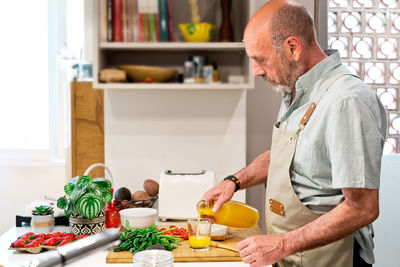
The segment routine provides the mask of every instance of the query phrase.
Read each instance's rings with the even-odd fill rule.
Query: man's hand
[[[231,199],[234,193],[235,189],[235,184],[232,182],[227,180],[220,183],[206,192],[203,197],[202,199],[206,200],[208,203],[215,202],[213,209],[214,213],[218,212],[223,204]]]
[[[289,255],[285,249],[283,235],[257,235],[245,239],[238,243],[236,247],[239,252],[241,257],[243,258],[243,262],[250,264],[251,267],[255,267],[264,266],[278,262],[281,259]]]

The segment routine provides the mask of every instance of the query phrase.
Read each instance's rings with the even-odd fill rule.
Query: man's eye
[[[259,58],[253,58],[256,62],[261,63],[265,62],[264,61],[263,59]]]

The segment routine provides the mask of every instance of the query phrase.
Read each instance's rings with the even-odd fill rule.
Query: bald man
[[[247,54],[253,60],[253,73],[271,84],[275,91],[282,93],[283,98],[277,122],[273,127],[272,148],[258,157],[248,166],[231,175],[205,193],[203,199],[214,202],[214,212],[218,211],[224,203],[232,198],[235,191],[266,182],[266,211],[267,235],[253,236],[238,243],[237,248],[244,263],[249,263],[251,267],[273,264],[280,266],[330,267],[371,266],[374,262],[372,235],[369,226],[379,216],[379,185],[381,161],[387,125],[385,110],[374,92],[343,65],[337,51],[323,51],[316,40],[313,20],[306,8],[296,2],[271,0],[260,8],[249,21],[244,34],[244,42]]]

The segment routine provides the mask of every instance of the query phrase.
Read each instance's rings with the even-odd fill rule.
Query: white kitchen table
[[[0,238],[0,266],[20,266],[32,257],[38,254],[22,253],[8,249],[11,243],[24,233],[31,231],[30,226],[24,226],[22,227],[13,227],[3,234]],[[66,265],[71,267],[86,266],[84,267],[99,266],[130,266],[133,264],[125,264],[121,263],[115,264],[107,264],[106,259],[109,249],[101,249],[92,252],[85,257]],[[239,267],[250,266],[241,262],[188,262],[186,263],[174,263],[174,266],[179,267],[205,267],[209,266],[222,267]],[[61,232],[68,232],[68,227],[62,226],[55,226],[54,232],[60,231]]]

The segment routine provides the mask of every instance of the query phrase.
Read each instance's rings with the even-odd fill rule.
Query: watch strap
[[[224,181],[227,180],[232,181],[235,185],[235,191],[236,193],[239,189],[240,191],[240,182],[238,178],[232,175],[227,176],[225,179],[224,177]]]

